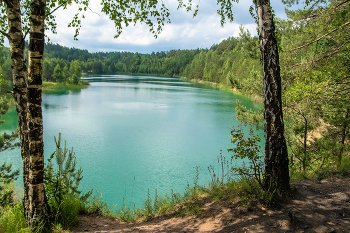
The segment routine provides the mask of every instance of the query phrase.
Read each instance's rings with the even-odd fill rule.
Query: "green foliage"
[[[70,227],[78,221],[77,216],[83,205],[92,194],[92,190],[81,196],[81,191],[78,190],[79,184],[83,177],[81,175],[82,171],[81,167],[76,171],[76,158],[73,149],[68,151],[66,148],[66,141],[63,149],[61,146],[61,135],[60,133],[57,141],[55,136],[54,138],[56,146],[56,150],[50,157],[44,171],[44,181],[45,189],[49,204],[54,215],[55,222],[62,224],[64,228]],[[54,157],[59,169],[54,169],[52,161]]]
[[[9,48],[1,47],[0,50],[0,92],[2,93],[12,90],[13,83],[12,80],[12,76],[11,59],[10,52]]]
[[[320,181],[324,179],[326,179],[336,177],[349,177],[350,175],[350,159],[348,158],[342,160],[341,165],[337,166],[334,165],[336,164],[328,163],[323,165],[315,174],[317,180]]]
[[[243,131],[242,126],[239,128],[235,128],[234,125],[230,136],[232,136],[231,143],[235,144],[235,148],[226,150],[229,152],[233,152],[234,154],[231,158],[245,160],[246,158],[249,162],[248,168],[244,166],[242,167],[232,167],[233,171],[244,177],[251,177],[255,178],[258,183],[263,187],[263,178],[264,166],[263,159],[264,157],[262,153],[261,148],[259,144],[261,140],[259,136],[254,134],[253,128],[251,128],[248,136],[245,135]]]
[[[0,217],[0,231],[6,233],[28,233],[31,231],[27,228],[26,223],[26,221],[24,217],[24,211],[22,203],[18,203],[13,206],[8,206],[0,211],[1,212]]]
[[[152,220],[154,215],[153,214],[154,210],[153,212],[152,200],[150,196],[150,193],[148,188],[148,193],[147,198],[144,202],[144,208],[145,212],[144,214],[146,218],[147,221]]]
[[[274,193],[269,191],[264,190],[263,186],[253,173],[257,167],[252,166],[248,169],[243,162],[243,167],[235,167],[238,165],[233,165],[232,163],[234,156],[231,157],[231,161],[227,160],[224,156],[220,155],[218,158],[218,168],[215,172],[214,166],[210,165],[208,169],[212,179],[208,187],[200,187],[205,196],[209,196],[211,200],[239,200],[240,205],[247,207],[253,206],[259,203],[267,205],[271,203]],[[234,130],[239,137],[245,135],[238,129]],[[256,161],[256,163],[260,163],[259,166],[262,166],[261,161]],[[247,139],[242,138],[241,142]],[[248,148],[247,145],[242,147]],[[250,161],[250,165],[252,165],[252,161]],[[220,176],[220,169],[222,178]]]
[[[70,194],[66,194],[58,201],[61,201],[61,203],[57,203],[56,201],[49,200],[50,207],[52,211],[56,212],[54,218],[53,224],[60,224],[63,228],[68,229],[76,225],[77,225],[78,221],[79,221],[78,214],[82,211],[84,202],[80,198],[75,195]]]
[[[123,200],[123,202],[120,208],[116,213],[119,218],[123,221],[128,222],[133,222],[138,215],[139,215],[141,211],[136,209],[135,205],[133,203],[133,208],[127,207],[125,203],[126,197],[124,197]]]
[[[190,64],[187,65],[182,74],[184,76],[188,79],[194,79],[223,84],[239,90],[244,94],[248,96],[262,96],[262,71],[260,61],[259,41],[257,37],[252,37],[249,31],[245,32],[242,26],[240,36],[236,38],[230,37],[217,45],[213,45],[209,51],[203,51],[195,56]]]
[[[284,49],[281,59],[282,76],[286,89],[284,93],[286,127],[287,125],[286,136],[291,154],[290,160],[291,170],[294,175],[301,172],[304,177],[321,175],[330,169],[329,165],[336,166],[339,170],[343,160],[349,158],[350,153],[349,138],[350,117],[349,110],[349,66],[350,62],[349,55],[349,20],[350,5],[345,1],[309,1],[304,9],[294,11],[288,10],[287,14],[290,20],[279,20],[277,28],[281,39],[281,45]]]
[[[10,100],[9,95],[1,95],[0,98],[0,117],[5,114],[8,110],[10,106]],[[0,124],[4,122],[2,121],[1,121]]]
[[[69,71],[67,67],[65,66],[62,71],[62,81],[60,82],[64,83],[68,81],[67,80],[69,79]]]
[[[52,76],[56,65],[59,64],[62,69],[69,64],[70,77],[73,78],[73,73],[76,77],[81,77],[81,73],[104,74],[129,73],[138,74],[153,74],[170,76],[179,75],[183,72],[184,67],[192,61],[194,56],[202,51],[206,51],[205,49],[185,50],[171,50],[167,52],[158,52],[150,54],[143,54],[127,52],[108,52],[90,53],[86,50],[82,50],[74,48],[69,48],[58,45],[59,44],[46,43],[45,45],[43,71],[43,78],[48,81],[53,81]],[[78,65],[80,68],[80,72],[75,70]],[[68,80],[72,82],[74,80]]]
[[[64,76],[63,76],[61,68],[59,64],[57,64],[54,69],[53,74],[52,76],[54,81],[62,83],[65,81],[64,78]]]
[[[80,80],[80,84],[76,85],[72,84],[66,84],[50,82],[43,82],[43,92],[50,93],[51,90],[75,90],[79,91],[80,90],[88,87],[89,83],[87,80]]]
[[[15,131],[10,134],[8,134],[5,132],[1,134],[0,135],[0,152],[8,149],[12,149],[18,146],[20,146],[20,144],[19,142],[13,143],[13,142],[18,136],[18,129],[15,130],[17,131]]]
[[[261,204],[268,205],[271,203],[272,197],[270,193],[264,190],[258,182],[254,179],[249,178],[245,177],[238,177],[238,179],[232,180],[223,186],[213,186],[208,192],[209,196],[214,200],[237,200],[240,205],[246,208],[255,206],[259,203]]]
[[[75,61],[71,61],[70,65],[70,69],[69,69],[71,77],[73,84],[77,85],[79,83],[81,76],[81,68],[78,61],[76,59]]]
[[[9,206],[13,206],[14,204],[14,193],[13,189],[8,185],[17,180],[17,179],[19,175],[19,169],[15,170],[17,171],[12,171],[12,164],[6,165],[6,163],[4,163],[4,164],[0,166],[0,212],[2,211],[1,209],[6,207]]]
[[[263,129],[263,124],[264,120],[263,115],[263,109],[257,112],[255,112],[252,110],[247,110],[245,106],[244,107],[238,99],[236,101],[237,106],[235,109],[235,113],[237,120],[244,124],[246,126],[248,123],[251,127],[254,126],[255,126],[256,130]]]

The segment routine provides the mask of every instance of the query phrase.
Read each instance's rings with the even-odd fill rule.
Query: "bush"
[[[232,132],[231,130],[231,135],[234,139],[231,139],[231,143],[235,144],[235,148],[226,150],[229,152],[233,152],[234,154],[231,159],[248,159],[249,163],[248,167],[244,166],[236,168],[232,166],[232,170],[237,173],[241,176],[247,178],[254,178],[259,184],[263,188],[263,184],[264,164],[263,160],[264,156],[261,149],[259,143],[261,140],[259,136],[255,135],[251,124],[250,128],[250,132],[248,137],[245,136],[242,127],[238,128],[233,127]]]

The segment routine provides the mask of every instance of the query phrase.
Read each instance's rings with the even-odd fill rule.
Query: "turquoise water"
[[[224,157],[231,157],[227,150],[232,147],[230,140],[230,128],[234,125],[238,125],[234,112],[237,98],[249,108],[257,110],[263,106],[252,102],[247,98],[211,88],[205,85],[186,82],[180,79],[173,78],[115,75],[113,76],[89,77],[91,86],[80,91],[63,90],[46,92],[43,96],[44,148],[46,159],[50,156],[55,149],[54,136],[61,132],[63,139],[67,141],[67,148],[73,147],[76,154],[78,166],[82,166],[84,177],[80,186],[85,192],[94,187],[95,195],[102,195],[109,204],[116,203],[119,207],[126,196],[126,204],[134,203],[141,208],[149,188],[152,196],[156,188],[158,194],[170,193],[172,188],[175,192],[183,193],[188,183],[192,185],[196,166],[202,166],[199,176],[200,184],[210,181],[207,167],[212,164],[217,164],[217,157],[222,149]],[[0,152],[0,165],[4,162],[12,162],[15,167],[21,167],[20,149]],[[14,130],[16,126],[16,113],[14,109],[1,118],[6,120],[5,125],[0,125],[0,130]]]

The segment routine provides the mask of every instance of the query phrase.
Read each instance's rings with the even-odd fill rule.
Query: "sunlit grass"
[[[9,233],[26,232],[30,232],[26,225],[26,224],[23,212],[24,211],[22,203],[18,203],[12,207],[11,206],[3,207],[5,208],[0,211],[0,232]]]
[[[68,90],[78,90],[87,88],[88,86],[89,85],[87,80],[80,80],[81,84],[76,84],[78,85],[72,84],[67,84],[51,82],[43,82],[43,90],[63,90],[61,89]]]

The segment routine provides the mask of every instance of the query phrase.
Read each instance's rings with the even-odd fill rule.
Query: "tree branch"
[[[318,41],[332,33],[346,25],[350,24],[350,21],[348,21],[348,22],[342,25],[337,28],[334,29],[330,32],[322,36],[315,40],[304,45],[290,50],[291,51],[297,50],[308,46],[316,42],[318,42]]]
[[[68,1],[69,0],[66,0],[66,1],[60,4],[59,6],[49,13],[44,16],[46,17],[52,14],[61,7],[65,5]]]
[[[344,4],[350,1],[350,0],[345,0],[344,2],[340,3],[336,6],[333,8],[335,9]]]
[[[86,7],[93,13],[101,17],[102,19],[102,16],[98,13],[94,11],[88,6]]]
[[[0,33],[7,37],[8,40],[11,41],[11,38],[9,34],[0,29]]]
[[[321,0],[317,0],[309,9],[313,9],[320,1]]]
[[[30,29],[28,29],[24,34],[24,40],[30,31]]]
[[[312,15],[306,18],[313,18],[318,16],[324,13],[325,12],[327,11],[325,10],[321,11],[319,13]],[[350,0],[346,0],[342,2],[337,5],[332,9],[334,10],[338,8],[338,7],[350,1]],[[311,9],[313,9],[311,8],[315,6],[314,5],[310,8]]]
[[[337,53],[341,51],[341,48],[349,42],[350,42],[350,40],[348,40],[334,51],[333,52],[322,57],[318,59],[305,63],[298,63],[294,65],[291,67],[289,68],[293,68],[299,66],[303,64],[311,64],[315,62],[317,62],[326,58],[332,56]]]

